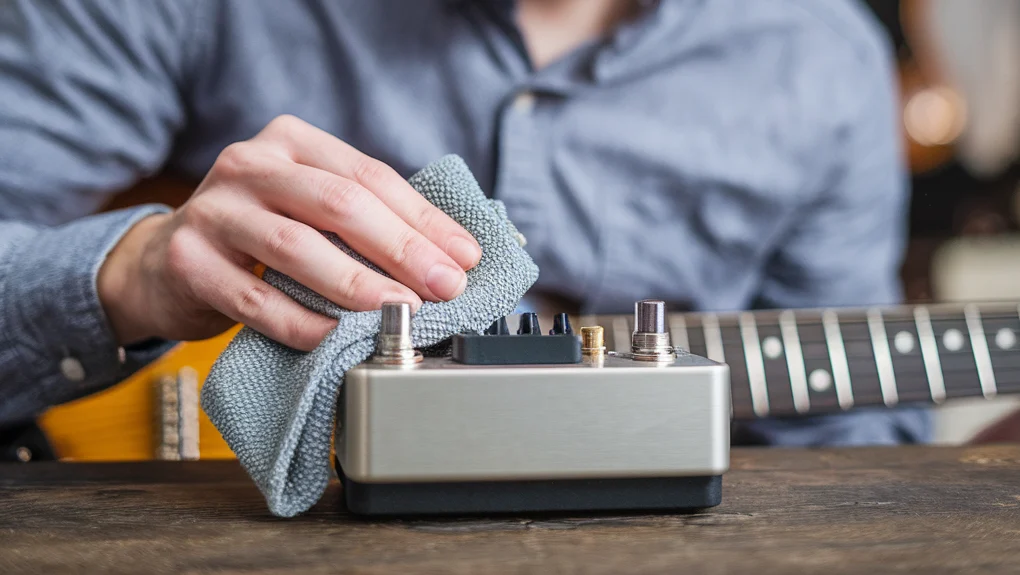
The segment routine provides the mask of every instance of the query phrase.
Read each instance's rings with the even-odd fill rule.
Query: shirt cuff
[[[91,216],[56,228],[46,228],[31,236],[16,251],[8,267],[7,292],[4,298],[9,304],[0,313],[6,314],[7,338],[14,349],[25,374],[23,405],[33,411],[40,411],[50,406],[69,401],[117,383],[167,351],[172,346],[171,342],[156,340],[126,348],[119,346],[100,302],[96,284],[98,272],[107,255],[132,226],[147,216],[170,211],[165,205],[148,205]]]

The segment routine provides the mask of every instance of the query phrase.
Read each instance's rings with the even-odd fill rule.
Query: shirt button
[[[533,109],[535,101],[535,95],[529,91],[525,91],[518,94],[514,99],[512,105],[515,110],[520,113],[528,113]]]
[[[64,377],[70,381],[77,382],[82,382],[85,378],[85,371],[80,361],[72,357],[66,357],[60,361],[60,370]]]

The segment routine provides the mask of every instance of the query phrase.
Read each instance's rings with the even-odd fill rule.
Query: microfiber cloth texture
[[[338,394],[346,372],[372,355],[381,321],[381,311],[354,312],[343,309],[276,270],[267,270],[263,279],[308,308],[337,319],[338,324],[313,351],[305,353],[286,347],[245,326],[215,363],[203,387],[201,405],[266,498],[270,511],[277,516],[292,517],[308,509],[319,500],[331,476],[330,447]],[[538,276],[538,268],[522,247],[522,238],[499,201],[486,198],[464,161],[450,154],[429,165],[408,180],[411,186],[470,232],[484,251],[479,264],[467,272],[467,286],[462,294],[450,302],[425,302],[413,317],[412,340],[417,349],[433,346],[460,332],[481,332],[499,317],[511,313]],[[340,249],[378,271],[329,232],[325,235]]]

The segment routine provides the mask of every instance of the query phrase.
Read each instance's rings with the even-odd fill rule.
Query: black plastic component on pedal
[[[459,363],[473,365],[518,365],[541,364],[574,364],[582,362],[581,343],[580,339],[569,332],[555,335],[541,335],[536,314],[522,314],[518,335],[509,335],[504,317],[496,321],[482,334],[456,334],[451,339],[453,360]],[[568,321],[565,328],[569,329]]]
[[[559,313],[554,316],[553,329],[548,333],[551,335],[573,335],[573,331],[570,323],[568,314],[564,313]]]
[[[484,335],[509,335],[510,333],[505,317],[501,317],[492,324],[486,330]]]
[[[517,332],[518,335],[541,335],[541,329],[539,325],[538,317],[536,313],[529,312],[529,313],[520,314],[519,325]]]

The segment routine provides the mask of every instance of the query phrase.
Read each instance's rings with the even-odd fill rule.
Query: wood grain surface
[[[334,482],[314,510],[293,520],[270,517],[259,493],[235,462],[45,463],[0,466],[0,572],[223,573],[756,573],[991,573],[1020,573],[1020,444],[963,448],[924,447],[804,450],[734,449],[731,471],[725,475],[723,505],[712,510],[690,515],[660,514],[479,517],[444,519],[363,520],[343,511],[341,488]]]

